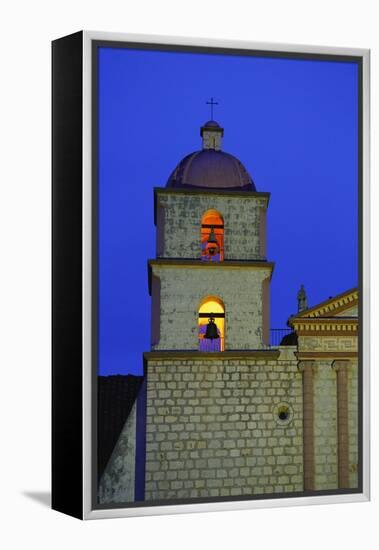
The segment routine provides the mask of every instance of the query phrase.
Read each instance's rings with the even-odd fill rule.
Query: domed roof
[[[194,152],[187,156],[179,163],[170,176],[167,183],[167,187],[181,188],[179,187],[208,188],[218,190],[256,191],[254,183],[250,175],[240,161],[232,155],[219,150],[209,149],[204,149],[200,151]]]
[[[221,142],[224,131],[217,122],[213,120],[209,120],[201,128],[200,132],[203,143],[203,149],[192,153],[183,158],[173,171],[170,176],[167,183],[167,187],[180,188],[202,188],[218,190],[256,191],[254,183],[250,175],[242,163],[235,157],[228,153],[221,151]]]
[[[203,126],[203,128],[221,128],[219,124],[214,120],[208,120]]]

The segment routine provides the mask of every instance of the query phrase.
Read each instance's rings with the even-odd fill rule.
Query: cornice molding
[[[154,194],[159,195],[157,194],[194,195],[209,195],[216,196],[214,195],[237,197],[243,197],[244,199],[261,198],[265,199],[268,203],[270,196],[270,192],[248,191],[240,191],[233,189],[225,190],[221,189],[217,189],[197,188],[196,187],[190,188],[168,188],[154,187]]]
[[[259,268],[267,269],[271,271],[274,269],[274,262],[271,262],[259,260],[226,260],[218,262],[209,262],[193,259],[160,258],[148,260],[148,265],[152,266],[156,265],[164,267],[176,267],[180,268],[187,267],[194,268],[217,269],[233,268],[244,269],[248,268],[251,269]]]
[[[315,318],[294,318],[290,319],[289,323],[295,330],[298,336],[357,336],[358,332],[358,318],[351,317],[347,318],[341,317],[336,317],[328,318],[319,317]]]

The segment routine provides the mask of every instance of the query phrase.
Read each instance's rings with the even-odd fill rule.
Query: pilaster
[[[315,469],[314,446],[314,381],[313,381],[315,365],[314,361],[300,361],[298,364],[298,369],[302,372],[303,378],[303,460],[304,482],[304,491],[311,491],[315,490]]]
[[[348,370],[349,362],[346,360],[335,360],[332,364],[332,369],[336,372],[337,384],[337,433],[338,461],[338,488],[347,488],[350,486],[349,479],[349,445],[348,422]]]

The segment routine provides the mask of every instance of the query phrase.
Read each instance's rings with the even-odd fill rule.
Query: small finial
[[[213,120],[213,107],[216,105],[218,105],[218,102],[215,102],[213,97],[211,97],[211,100],[206,102],[207,105],[210,105],[211,113],[211,120]]]
[[[303,284],[301,284],[301,286],[297,294],[298,306],[298,313],[302,312],[308,308],[306,292]]]

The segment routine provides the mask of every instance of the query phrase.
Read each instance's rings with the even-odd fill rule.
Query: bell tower
[[[144,353],[144,391],[137,414],[146,427],[146,439],[136,444],[136,486],[145,488],[136,494],[139,499],[191,498],[266,493],[282,489],[285,479],[294,492],[302,489],[301,419],[292,429],[291,450],[283,459],[283,432],[292,418],[290,412],[301,407],[301,380],[294,353],[269,347],[269,291],[273,265],[266,257],[266,214],[270,194],[257,191],[250,174],[236,157],[221,150],[222,128],[213,119],[201,127],[202,148],[186,156],[174,169],[165,187],[154,189],[156,236],[156,257],[148,262],[149,284],[152,308],[151,351]],[[292,480],[285,476],[288,467],[294,472]],[[269,438],[271,448],[263,449],[267,442],[262,436]]]
[[[157,228],[157,257],[149,262],[149,287],[152,299],[152,351],[216,351],[264,349],[269,343],[269,284],[274,265],[266,260],[265,224],[269,193],[257,192],[249,174],[237,158],[220,150],[223,131],[217,122],[210,121],[201,127],[203,149],[184,158],[170,177],[166,188],[155,188],[155,221]]]

